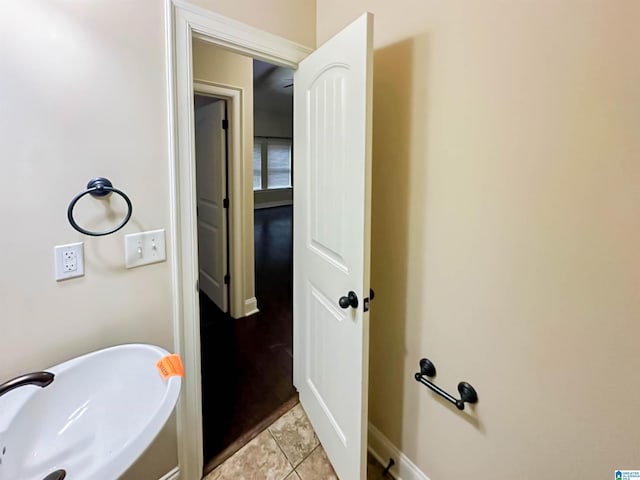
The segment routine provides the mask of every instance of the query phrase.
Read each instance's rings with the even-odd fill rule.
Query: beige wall
[[[243,116],[245,136],[249,138],[247,145],[253,149],[253,58],[234,53],[200,40],[194,40],[192,53],[193,61],[193,76],[195,82],[213,83],[242,89],[245,97]]]
[[[4,174],[0,178],[0,216],[4,223],[0,250],[4,251],[0,281],[0,302],[2,313],[0,379],[43,368],[96,349],[127,342],[149,342],[172,350],[171,280],[169,262],[126,271],[124,263],[123,235],[132,232],[169,227],[167,140],[163,39],[163,10],[153,3],[111,2],[13,2],[5,3],[0,21],[0,57],[3,65],[0,75],[0,141]],[[88,238],[73,230],[65,218],[68,202],[95,176],[106,176],[131,197],[135,211],[130,222],[121,232],[105,237]],[[53,269],[53,246],[78,241],[84,241],[85,277],[56,283]],[[147,478],[159,477],[177,464],[173,421],[154,447],[154,461],[135,469]],[[77,209],[79,220],[94,228],[106,227],[107,223],[88,221],[92,218],[104,218],[103,202],[84,198]],[[135,25],[144,11],[145,25]],[[121,206],[114,198],[116,210]]]
[[[271,0],[267,2],[252,0],[192,0],[193,4],[209,9],[218,13],[271,33],[281,36],[308,47],[315,47],[315,18],[316,0]]]
[[[148,229],[165,228],[170,241],[168,157],[164,37],[164,2],[153,0],[99,0],[83,2],[57,0],[27,1],[14,0],[3,3],[0,25],[0,140],[3,173],[0,177],[0,216],[3,222],[0,304],[2,308],[0,343],[0,381],[29,370],[41,369],[86,352],[124,342],[149,342],[173,349],[171,272],[169,262],[128,270],[124,268],[123,235]],[[121,231],[108,237],[87,238],[74,231],[66,221],[66,207],[73,196],[83,189],[90,177],[105,175],[132,198],[135,212],[129,224]],[[313,32],[315,23],[313,7],[300,12],[298,0],[285,0],[277,18],[257,4],[239,14],[236,1],[206,1],[211,8],[311,46],[314,42],[281,25],[295,23],[300,32]],[[157,479],[177,464],[173,422],[129,478]],[[53,246],[78,241],[85,241],[86,276],[56,284],[53,269]],[[104,203],[89,199],[77,211],[89,226],[103,227]],[[121,210],[114,199],[114,209]]]
[[[638,468],[640,432],[637,340],[640,336],[640,162],[640,52],[640,3],[631,1],[454,1],[318,0],[317,17],[318,45],[366,9],[376,14],[375,31],[372,285],[377,293],[372,312],[370,420],[433,480],[519,478],[524,479],[611,478],[614,468]],[[439,400],[412,379],[422,355],[431,358],[438,368],[437,384],[453,392],[458,381],[466,379],[478,389],[480,404],[462,414]]]
[[[284,112],[275,111],[270,109],[260,109],[256,108],[254,111],[255,129],[255,136],[266,137],[275,137],[292,138],[293,134],[293,117],[292,108]]]
[[[604,478],[616,467],[636,468],[640,420],[634,409],[640,388],[634,381],[640,360],[634,349],[640,329],[637,289],[640,282],[638,187],[640,183],[637,86],[640,82],[637,23],[640,5],[630,1],[442,1],[320,0],[317,11],[319,43],[367,8],[376,14],[373,228],[373,286],[378,293],[372,314],[371,420],[434,480],[461,478]],[[170,264],[166,263],[125,271],[121,237],[128,232],[169,227],[163,4],[156,1],[15,1],[5,4],[0,19],[0,141],[4,174],[0,177],[3,267],[0,280],[2,379],[112,344],[141,341],[172,347]],[[105,238],[84,238],[70,228],[64,216],[70,198],[94,175],[106,175],[131,196],[135,206],[134,218],[123,231]],[[290,1],[264,11],[253,2],[199,0],[199,4],[313,47],[313,3]],[[481,402],[468,418],[438,402],[412,379],[419,357],[427,355],[437,364],[438,383],[451,390],[463,378],[477,386]],[[86,277],[59,283],[53,280],[52,251],[53,245],[85,240]],[[171,432],[161,438],[137,478],[157,478],[176,463]],[[102,216],[101,204],[87,201],[83,217]]]

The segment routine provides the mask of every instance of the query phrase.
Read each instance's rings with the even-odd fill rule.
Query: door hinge
[[[364,308],[363,306],[364,312],[365,312],[369,311],[370,307],[370,302],[374,300],[375,294],[376,293],[372,290],[374,289],[370,289],[370,296],[364,299]]]
[[[199,281],[197,278],[196,283],[196,292],[199,292]]]
[[[223,119],[222,122],[222,128],[225,130],[229,129],[228,128],[228,121],[227,119]]]
[[[224,277],[224,284],[227,285],[230,283],[230,275],[228,274],[227,273]]]
[[[229,199],[227,198],[226,197],[223,201],[223,208],[229,208]]]

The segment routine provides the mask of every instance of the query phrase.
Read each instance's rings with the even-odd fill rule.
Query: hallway
[[[216,305],[201,292],[200,304],[203,416],[205,473],[210,471],[249,441],[298,400],[292,381],[292,206],[255,210],[254,225],[255,233],[256,295],[260,312],[247,318],[232,319],[218,309]]]

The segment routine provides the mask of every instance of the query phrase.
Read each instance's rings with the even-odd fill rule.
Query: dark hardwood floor
[[[292,380],[292,206],[256,210],[254,220],[255,242],[256,290],[259,313],[246,318],[232,319],[221,311],[204,293],[200,293],[204,450],[204,460],[210,469],[230,455],[229,446],[235,447],[243,437],[250,439],[252,431],[297,395]]]

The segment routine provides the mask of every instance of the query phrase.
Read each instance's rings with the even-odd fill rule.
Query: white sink
[[[142,344],[128,344],[105,349],[70,360],[45,370],[55,375],[54,381],[44,388],[30,385],[20,387],[0,396],[0,480],[42,480],[53,472],[64,470],[67,480],[115,480],[127,470],[152,442],[168,419],[176,403],[181,385],[181,377],[175,376],[163,381],[156,367],[156,362],[169,353],[160,347]]]

